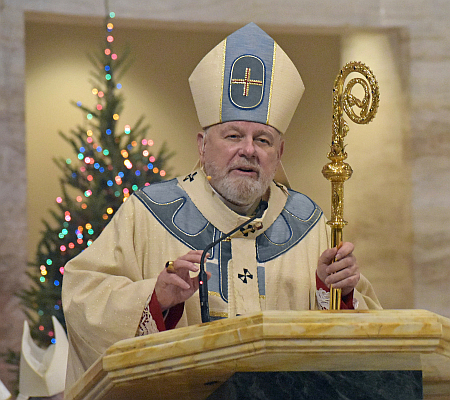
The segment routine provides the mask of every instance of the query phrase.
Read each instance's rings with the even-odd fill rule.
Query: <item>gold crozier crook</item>
[[[333,95],[333,105],[332,140],[329,152],[327,156],[331,162],[325,165],[322,170],[324,177],[330,181],[332,186],[331,201],[331,218],[327,223],[331,228],[331,247],[341,246],[343,239],[343,229],[347,222],[343,219],[344,203],[344,182],[350,178],[353,171],[349,164],[343,162],[347,157],[345,150],[344,139],[349,129],[348,125],[343,118],[344,111],[351,120],[358,124],[366,124],[373,120],[379,106],[379,89],[377,80],[371,70],[364,64],[360,62],[348,62],[341,70],[334,82]],[[341,301],[341,290],[330,286],[330,310],[339,310]],[[365,94],[361,101],[352,94],[352,90],[355,85],[361,85]],[[345,80],[350,73],[358,73],[363,75],[365,79],[359,77],[351,79],[344,88]],[[359,116],[354,112],[353,107],[357,107],[361,110]]]

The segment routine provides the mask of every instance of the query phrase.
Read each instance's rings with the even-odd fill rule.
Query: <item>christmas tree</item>
[[[58,211],[51,211],[52,223],[44,221],[45,229],[41,240],[38,245],[36,257],[27,273],[33,282],[32,287],[19,293],[24,310],[29,321],[33,338],[43,347],[47,347],[54,339],[54,335],[51,316],[55,315],[64,327],[65,323],[61,302],[61,288],[65,263],[89,246],[98,236],[120,206],[136,189],[162,180],[166,175],[164,168],[166,162],[173,154],[168,152],[164,143],[156,155],[152,153],[153,140],[146,138],[149,126],[144,124],[144,117],[140,118],[133,127],[126,125],[120,126],[119,121],[124,102],[119,81],[129,66],[129,51],[124,51],[120,58],[113,50],[114,37],[112,33],[114,13],[109,13],[106,19],[106,40],[98,54],[91,55],[89,59],[94,67],[92,85],[92,92],[96,97],[96,104],[92,109],[83,105],[79,102],[73,102],[85,115],[86,119],[83,126],[79,125],[67,135],[61,132],[61,136],[70,144],[77,156],[73,159],[54,159],[62,173],[61,184],[62,195],[56,199]]]

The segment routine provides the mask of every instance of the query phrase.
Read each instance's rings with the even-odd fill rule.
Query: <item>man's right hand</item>
[[[199,250],[192,250],[173,261],[173,272],[169,272],[166,267],[159,275],[155,285],[155,292],[162,311],[164,311],[176,305],[185,301],[193,295],[198,290],[199,286],[198,277],[191,277],[189,271],[198,272],[200,268],[196,265],[200,263],[203,251]],[[212,275],[207,272],[208,280]]]

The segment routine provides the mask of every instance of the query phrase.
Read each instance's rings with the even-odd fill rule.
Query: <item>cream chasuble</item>
[[[63,304],[70,344],[67,382],[67,388],[113,343],[135,335],[148,298],[153,292],[156,280],[168,260],[174,260],[193,249],[203,249],[223,234],[228,232],[249,219],[229,209],[212,190],[203,173],[198,170],[188,176],[152,185],[137,191],[125,202],[93,244],[66,265],[63,283]],[[271,183],[267,208],[262,217],[254,221],[251,225],[262,224],[262,229],[246,232],[237,232],[230,241],[224,241],[212,249],[205,266],[212,276],[208,283],[211,319],[250,313],[261,310],[301,310],[317,308],[316,296],[315,272],[319,256],[328,246],[326,221],[320,209],[306,196]],[[360,309],[381,308],[370,284],[362,275],[354,294]],[[201,323],[198,292],[185,302],[183,314],[177,327]]]

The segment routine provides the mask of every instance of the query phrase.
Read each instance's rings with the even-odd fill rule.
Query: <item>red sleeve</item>
[[[155,292],[153,292],[149,305],[149,309],[153,319],[154,320],[159,331],[163,331],[173,329],[177,324],[181,318],[184,310],[184,303],[177,304],[177,305],[169,309],[164,317],[161,309]]]
[[[342,297],[341,300],[341,304],[340,308],[343,309],[354,309],[353,302],[353,291],[354,293],[353,289],[348,295]],[[316,289],[322,289],[326,291],[327,292],[331,291],[330,290],[326,285],[325,283],[321,281],[316,272]]]

